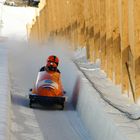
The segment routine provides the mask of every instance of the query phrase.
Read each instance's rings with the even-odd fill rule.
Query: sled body
[[[30,107],[32,107],[32,104],[49,105],[52,104],[58,104],[62,106],[62,110],[64,108],[64,104],[66,100],[66,96],[64,96],[64,93],[60,77],[60,73],[56,72],[50,72],[42,71],[44,72],[39,72],[37,78],[35,86],[30,92],[29,96],[30,102]]]

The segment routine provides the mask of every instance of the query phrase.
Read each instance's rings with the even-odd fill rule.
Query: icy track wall
[[[10,109],[10,94],[9,81],[8,64],[8,47],[6,47],[4,43],[0,43],[0,140],[9,140],[10,138]]]
[[[77,103],[77,110],[79,113],[81,118],[89,132],[91,136],[94,140],[127,140],[120,130],[116,125],[112,118],[104,111],[104,107],[102,102],[100,98],[97,94],[96,91],[89,82],[84,76],[80,71],[81,82],[78,96],[79,95]]]
[[[78,71],[79,78],[77,79],[74,90],[73,95],[73,102],[83,122],[91,136],[93,140],[128,140],[128,138],[126,136],[116,124],[113,119],[108,113],[109,109],[107,112],[105,106],[106,106],[104,102],[101,98],[97,92],[92,86],[91,84],[81,71]],[[86,56],[86,52],[83,47],[83,49],[80,52],[81,57],[84,56]],[[79,69],[79,67],[77,64],[77,68]]]

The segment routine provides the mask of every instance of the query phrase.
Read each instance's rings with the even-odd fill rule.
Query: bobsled
[[[39,104],[44,106],[49,105],[55,104],[60,105],[60,106],[62,110],[64,109],[64,105],[66,101],[66,98],[65,93],[66,93],[63,89],[62,83],[60,77],[60,73],[56,72],[50,72],[43,71],[39,72],[37,77],[36,84],[35,82],[34,88],[30,89],[29,98],[30,99],[29,106],[32,107],[33,107],[33,104]]]

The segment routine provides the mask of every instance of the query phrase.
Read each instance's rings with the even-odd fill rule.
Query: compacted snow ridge
[[[94,92],[92,96],[96,96],[98,97],[94,97],[95,101],[91,101],[93,102],[97,102],[95,98],[100,98],[98,99],[102,106],[101,108],[105,111],[105,117],[109,116],[110,121],[111,123],[113,119],[114,126],[115,125],[119,127],[115,130],[117,131],[121,131],[120,136],[121,136],[121,133],[125,135],[122,135],[122,136],[127,137],[124,139],[132,139],[139,140],[140,138],[140,112],[140,107],[139,105],[132,102],[129,98],[122,95],[120,87],[113,84],[113,82],[107,78],[106,73],[100,69],[100,62],[98,59],[96,63],[93,64],[86,59],[86,52],[85,48],[81,48],[83,49],[77,49],[76,53],[75,51],[75,56],[73,60],[74,62],[78,68],[90,83],[90,87],[91,85],[96,91],[96,95]],[[97,110],[100,109],[100,105],[98,105],[98,109],[95,111],[98,112]],[[86,124],[88,125],[88,121],[85,119]],[[106,126],[107,122],[105,123],[104,121],[103,125]],[[90,102],[87,98],[87,100],[89,106]],[[97,123],[100,119],[98,117]],[[107,139],[110,137],[108,136],[109,137],[105,139]]]

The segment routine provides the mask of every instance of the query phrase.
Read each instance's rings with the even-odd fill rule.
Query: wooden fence
[[[130,98],[136,102],[139,101],[140,95],[140,13],[140,4],[139,0],[46,0],[42,0],[39,5],[38,9],[37,14],[32,23],[27,25],[27,29],[29,42],[37,41],[39,43],[43,43],[49,39],[49,37],[56,37],[62,39],[66,39],[70,41],[74,49],[80,46],[81,47],[86,46],[87,50],[87,56],[90,61],[95,62],[99,58],[101,61],[101,68],[106,72],[108,76],[115,84],[120,85],[122,89],[122,93],[127,93]]]

